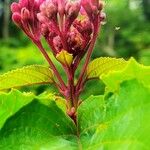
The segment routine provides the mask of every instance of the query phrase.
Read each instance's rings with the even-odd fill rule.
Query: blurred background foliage
[[[104,22],[99,35],[92,58],[93,59],[97,57],[103,56],[118,57],[122,57],[126,59],[130,57],[134,57],[141,63],[145,65],[150,65],[150,0],[105,0],[106,5],[104,10],[107,16],[106,22]],[[14,0],[0,0],[0,61],[0,74],[1,74],[10,70],[27,65],[34,64],[42,64],[47,65],[43,58],[38,50],[24,34],[15,26],[11,20],[10,5]],[[85,90],[87,92],[83,92],[82,98],[85,98],[91,94],[98,94],[103,93],[104,89],[104,85],[99,81],[91,81],[86,85]],[[47,86],[36,86],[28,88],[21,89],[26,91],[31,90],[38,94],[42,92],[46,89],[49,91],[55,91],[55,88]],[[61,70],[61,66],[53,59],[56,63],[57,67]],[[62,76],[65,77],[64,72],[61,71]]]

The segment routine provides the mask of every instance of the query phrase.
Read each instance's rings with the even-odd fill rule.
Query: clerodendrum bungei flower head
[[[57,77],[57,81],[53,81],[63,95],[66,97],[67,103],[68,113],[71,117],[75,115],[75,112],[79,104],[79,95],[83,88],[85,81],[86,81],[85,72],[91,56],[101,23],[104,19],[106,15],[102,12],[103,6],[103,2],[100,0],[21,0],[17,3],[13,3],[11,6],[12,13],[12,19],[38,47],[48,62],[56,77]],[[41,40],[42,36],[44,37],[56,59],[62,64],[62,66],[66,72],[68,79],[67,85],[62,79],[57,69],[51,60],[46,51],[43,47]],[[74,75],[77,68],[81,60],[85,54],[87,54],[84,65],[82,69],[76,84],[74,82]]]

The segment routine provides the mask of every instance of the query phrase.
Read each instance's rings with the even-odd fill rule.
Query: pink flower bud
[[[68,34],[68,40],[67,40],[69,47],[69,51],[72,55],[73,53],[74,58],[77,54],[78,56],[78,52],[79,54],[82,49],[82,39],[80,34],[74,29],[73,31]]]
[[[87,14],[89,14],[91,17],[92,12],[92,8],[91,3],[87,0],[81,0],[82,7],[83,7]]]
[[[48,28],[46,24],[42,24],[41,27],[41,32],[43,36],[47,36],[49,33],[49,32]]]
[[[19,3],[21,7],[27,7],[29,3],[29,2],[29,1],[33,1],[31,2],[30,3],[31,4],[33,5],[34,4],[33,0],[23,0],[19,0]]]
[[[48,18],[47,18],[43,15],[40,13],[37,14],[37,19],[42,23],[46,23],[48,20]]]
[[[21,17],[23,20],[27,20],[30,19],[30,14],[29,10],[24,7],[24,8],[21,9]]]
[[[62,16],[63,16],[65,12],[65,8],[66,0],[57,0],[58,10],[58,11],[61,17]]]
[[[63,49],[63,44],[62,46],[61,38],[59,36],[55,36],[57,37],[54,37],[53,42],[53,44],[55,48],[57,51],[58,52],[62,51],[60,50]]]
[[[98,7],[99,4],[99,0],[91,0],[91,4]]]
[[[104,6],[104,2],[103,1],[99,1],[98,10],[102,11],[100,10],[102,10]]]
[[[56,16],[57,12],[57,7],[50,1],[47,1],[43,2],[40,6],[40,10],[43,16],[45,15],[47,17],[51,19],[52,17]]]
[[[19,13],[17,12],[15,13],[13,13],[12,18],[13,21],[18,25],[22,24],[21,23],[21,17]]]
[[[81,0],[82,7],[83,7],[91,21],[94,21],[96,16],[99,15],[103,7],[103,4],[101,0]]]
[[[52,4],[48,4],[46,7],[46,14],[48,18],[51,18],[57,14],[57,8]]]
[[[104,21],[106,18],[106,14],[103,12],[101,12],[100,15],[100,21]]]
[[[15,2],[11,4],[11,9],[12,13],[17,12],[21,11],[20,10],[19,4]]]
[[[74,3],[69,5],[69,3],[66,9],[67,13],[66,11],[67,15],[67,17],[71,19],[71,20],[75,20],[73,19],[77,18],[78,15],[80,10],[80,4],[78,2]]]
[[[78,31],[79,32],[83,35],[84,38],[86,38],[86,37],[91,35],[93,30],[92,27],[92,25],[90,21],[86,19],[82,21],[80,21],[76,20],[73,25],[74,25],[74,26]]]

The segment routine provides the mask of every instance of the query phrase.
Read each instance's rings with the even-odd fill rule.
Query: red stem
[[[80,93],[80,89],[82,88],[82,82],[84,82],[83,79],[84,76],[88,65],[93,51],[98,34],[99,26],[99,25],[98,21],[99,23],[99,19],[98,18],[96,24],[95,22],[93,37],[87,53],[86,59],[81,72],[79,76],[78,83],[77,81],[76,91],[79,91]]]
[[[40,41],[33,41],[38,47],[45,58],[49,64],[51,69],[52,69],[57,78],[60,83],[62,89],[65,90],[67,88],[59,73],[55,66],[51,60],[47,53],[43,47]]]

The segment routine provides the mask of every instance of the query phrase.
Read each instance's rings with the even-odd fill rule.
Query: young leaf
[[[52,83],[53,81],[53,76],[52,71],[48,68],[38,65],[33,65],[31,66],[23,67],[23,68],[11,71],[2,75],[0,75],[0,90],[3,90],[11,88],[19,87],[28,85],[39,84],[45,84]]]
[[[63,50],[59,53],[58,53],[56,57],[58,61],[69,66],[72,64],[73,59],[73,55],[64,50]]]
[[[112,71],[119,70],[123,69],[126,65],[127,62],[124,59],[120,58],[119,59],[115,58],[103,57],[99,57],[101,58],[98,58],[94,60],[88,65],[87,72],[87,79],[94,78],[99,78],[102,74],[106,74]]]
[[[142,82],[145,86],[149,86],[150,88],[150,67],[148,66],[144,66],[138,63],[132,58],[127,62],[127,65],[121,70],[113,72],[108,73],[107,75],[103,74],[101,77],[102,81],[106,84],[108,92],[109,91],[114,91],[118,90],[118,88],[121,82],[126,81],[124,80],[136,79],[140,82]]]
[[[124,150],[128,149],[135,150],[145,150],[149,149],[150,145],[150,127],[149,129],[150,121],[149,117],[150,115],[150,103],[149,99],[150,95],[150,89],[146,88],[140,83],[136,79],[131,81],[126,81],[122,83],[119,92],[104,100],[102,96],[91,97],[87,100],[83,102],[80,106],[78,110],[78,123],[80,135],[80,139],[81,143],[83,149],[88,150],[106,149],[111,150]]]

